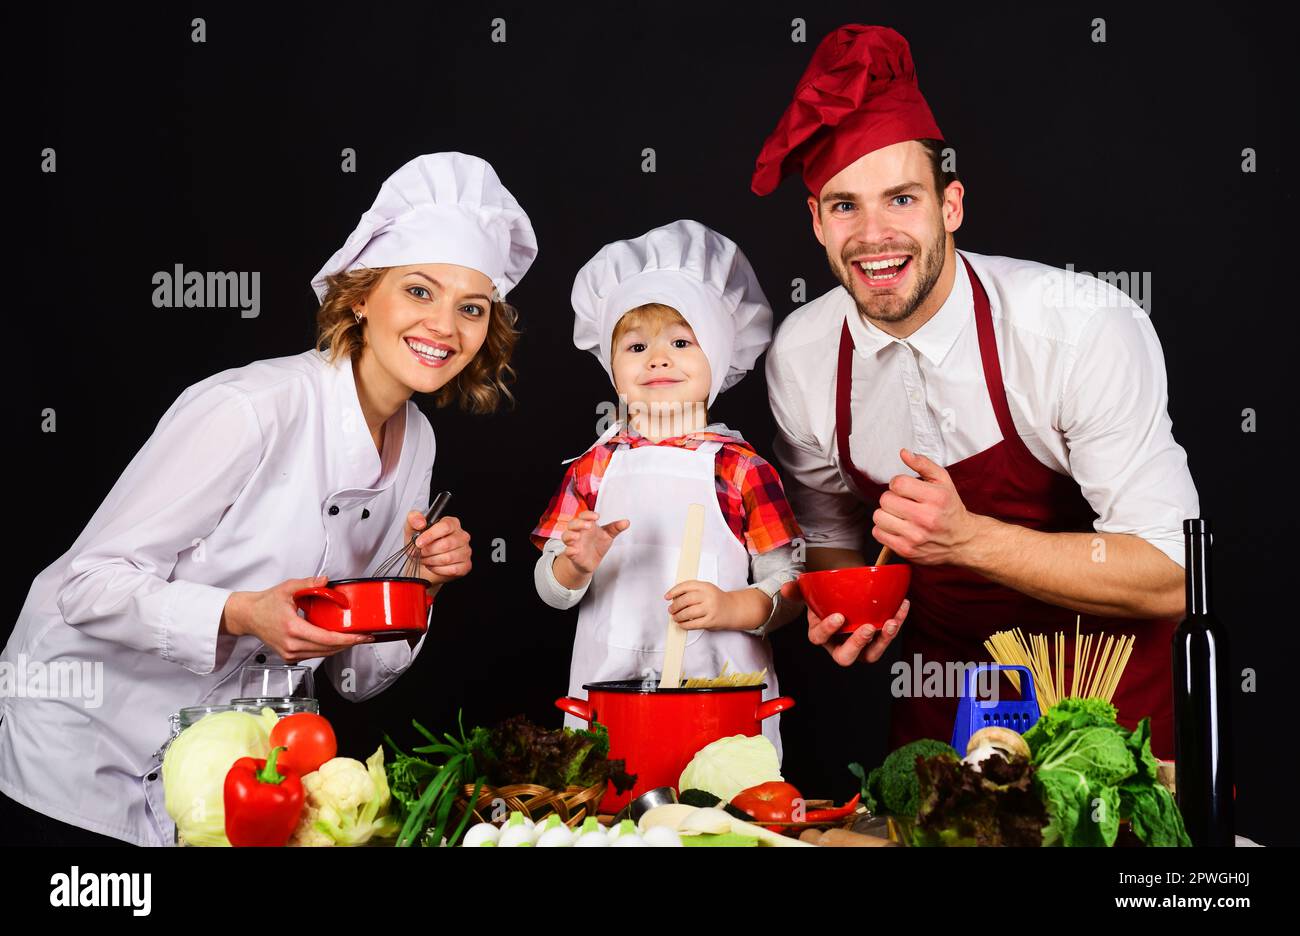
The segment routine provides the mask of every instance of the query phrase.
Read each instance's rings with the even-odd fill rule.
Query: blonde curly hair
[[[483,346],[455,378],[432,395],[435,406],[442,408],[457,402],[462,410],[478,414],[496,412],[503,400],[513,403],[514,398],[506,384],[516,376],[509,361],[520,334],[516,327],[518,316],[516,309],[504,300],[494,300],[491,304],[487,334]],[[326,276],[327,291],[317,313],[317,350],[324,352],[331,363],[344,355],[354,360],[365,346],[364,324],[356,320],[352,308],[367,298],[390,268],[376,266]]]

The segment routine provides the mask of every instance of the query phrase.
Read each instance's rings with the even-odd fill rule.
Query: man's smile
[[[912,257],[903,253],[879,257],[860,257],[850,263],[856,279],[871,288],[875,289],[895,287],[903,282],[908,277]]]

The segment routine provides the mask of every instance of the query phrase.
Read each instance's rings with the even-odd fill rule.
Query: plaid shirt
[[[696,432],[655,443],[631,429],[625,429],[603,444],[598,445],[570,464],[561,485],[530,536],[540,550],[549,538],[561,535],[568,520],[584,510],[594,510],[601,480],[616,448],[624,441],[631,447],[658,444],[694,449],[706,441],[723,442],[714,459],[716,491],[722,514],[731,530],[752,555],[762,554],[802,536],[776,470],[742,439],[734,435],[707,431]]]

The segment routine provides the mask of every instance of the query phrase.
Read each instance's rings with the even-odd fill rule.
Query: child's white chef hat
[[[613,380],[611,342],[616,323],[630,310],[646,303],[659,303],[676,309],[690,325],[711,366],[712,384],[708,401],[711,405],[718,393],[740,381],[771,341],[772,312],[748,260],[734,242],[694,220],[678,220],[633,239],[607,244],[577,273],[571,298],[576,314],[574,341],[577,347],[594,353]]]
[[[491,279],[502,299],[519,282],[537,256],[537,241],[529,218],[486,160],[457,151],[420,155],[394,172],[382,185],[373,206],[363,214],[355,230],[311,281],[319,301],[327,292],[326,276],[367,267],[384,267],[426,263],[449,263],[481,271]]]

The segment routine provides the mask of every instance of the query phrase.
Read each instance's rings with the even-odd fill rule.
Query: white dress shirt
[[[1123,292],[1101,280],[1034,262],[964,252],[988,293],[1005,388],[1013,421],[1028,450],[1043,464],[1074,479],[1097,515],[1096,531],[1137,535],[1183,565],[1182,520],[1199,515],[1198,498],[1182,447],[1175,442],[1167,409],[1167,381],[1161,345],[1146,313]],[[915,474],[902,463],[898,450],[906,447],[946,466],[991,447],[1002,438],[983,374],[968,273],[958,257],[952,291],[934,316],[907,339],[895,339],[861,317],[849,292],[839,286],[792,313],[780,326],[766,361],[769,397],[778,429],[775,447],[787,494],[809,546],[867,550],[873,509],[854,495],[839,466],[835,427],[836,362],[842,324],[847,316],[855,353],[850,444],[853,465],[881,484],[898,474]]]
[[[374,561],[400,545],[406,513],[428,504],[435,443],[432,427],[411,400],[386,423],[382,457],[366,425],[348,358],[331,365],[316,350],[223,371],[184,390],[125,470],[71,548],[36,577],[0,661],[0,792],[33,809],[76,826],[143,845],[171,844],[173,826],[163,807],[159,750],[169,736],[168,716],[185,706],[227,702],[239,694],[238,670],[247,662],[284,663],[258,637],[219,635],[220,618],[231,591],[260,591],[290,579],[322,575],[337,578],[368,575]],[[367,644],[306,664],[323,669],[343,697],[358,702],[382,690],[411,664],[423,640],[413,650],[405,640]],[[43,690],[35,677],[65,663],[80,671],[84,682]]]

